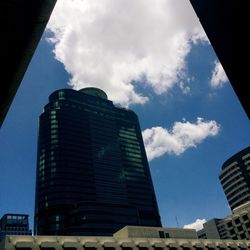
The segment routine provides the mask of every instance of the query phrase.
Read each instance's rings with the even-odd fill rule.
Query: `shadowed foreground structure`
[[[205,239],[168,238],[152,237],[152,235],[136,237],[130,236],[128,237],[124,235],[114,234],[113,237],[105,237],[69,236],[33,236],[28,237],[20,236],[11,237],[11,236],[6,237],[4,241],[0,242],[0,250],[23,250],[25,249],[34,250],[40,249],[57,250],[67,249],[70,250],[176,250],[180,249],[185,250],[224,250],[228,249],[241,250],[245,250],[250,249],[250,240],[233,240]]]
[[[1,38],[0,40],[2,65],[0,91],[0,128],[11,104],[18,88],[21,82],[29,64],[46,26],[56,2],[56,0],[0,0],[0,16],[1,20],[0,24],[1,32]]]
[[[230,0],[190,0],[191,3],[208,37],[225,71],[233,88],[241,103],[249,119],[250,116],[249,90],[247,80],[249,78],[248,74],[248,70],[246,70],[246,65],[248,65],[246,56],[246,51],[248,51],[248,40],[245,36],[245,31],[249,30],[249,24],[248,26],[246,10],[248,10],[248,1]]]

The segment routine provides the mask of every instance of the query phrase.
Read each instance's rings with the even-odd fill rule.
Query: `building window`
[[[52,124],[57,124],[58,123],[57,120],[53,120],[52,118],[51,123]]]
[[[243,215],[242,217],[244,221],[248,220],[248,218],[247,214]]]
[[[51,144],[57,144],[58,142],[58,140],[56,139],[52,139],[51,142]]]
[[[56,172],[56,168],[51,168],[51,173],[55,173]]]
[[[234,224],[239,224],[240,223],[240,219],[238,218],[237,219],[236,218],[234,222],[236,223]]]
[[[250,228],[250,222],[248,222],[244,225],[246,225],[246,228]]]
[[[169,233],[165,233],[165,238],[170,238],[170,237]]]
[[[59,100],[61,100],[65,99],[65,93],[63,91],[59,91],[58,94]]]
[[[54,129],[58,128],[58,125],[56,124],[52,124],[51,127],[51,129]],[[55,122],[57,121],[53,121],[53,123]],[[52,123],[52,122],[51,121],[51,123]]]
[[[244,233],[240,234],[240,239],[247,239],[246,235],[247,234]]]
[[[57,133],[57,129],[53,128],[51,128],[51,134],[56,134]]]
[[[159,237],[161,238],[165,238],[164,231],[159,231]]]

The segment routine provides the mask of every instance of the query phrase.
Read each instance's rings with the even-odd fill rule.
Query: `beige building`
[[[239,239],[246,239],[250,240],[250,202],[240,206],[233,210],[233,214],[223,219],[223,222],[226,233],[226,237],[224,238]]]
[[[185,250],[226,250],[224,249],[246,250],[250,249],[250,240],[228,240],[212,239],[214,240],[192,238],[195,234],[190,230],[161,228],[133,227],[127,226],[116,233],[111,237],[77,236],[7,236],[0,244],[0,250],[116,250]],[[177,238],[163,238],[159,232],[163,232],[173,236]],[[186,236],[190,238],[178,238],[182,236]]]
[[[189,239],[198,239],[197,234],[195,230],[193,229],[172,228],[152,227],[131,226],[125,226],[125,227],[116,232],[113,236],[116,238],[162,238]]]
[[[250,240],[250,202],[247,202],[247,203],[240,206],[233,210],[233,213],[229,216],[226,217],[222,219],[212,219],[203,224],[203,229],[197,232],[199,238],[208,239],[229,239],[238,240],[245,239]]]

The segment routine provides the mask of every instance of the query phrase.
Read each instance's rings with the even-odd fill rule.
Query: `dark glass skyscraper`
[[[40,117],[38,148],[35,215],[35,234],[54,235],[110,235],[125,225],[161,226],[160,218],[140,128],[137,116],[133,111],[116,107],[107,99],[107,95],[101,90],[96,88],[86,88],[79,91],[64,89],[56,91],[50,95],[49,101]]]

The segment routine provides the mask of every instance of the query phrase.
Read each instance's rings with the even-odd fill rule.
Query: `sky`
[[[48,97],[53,91],[63,88],[72,88],[76,90],[91,86],[102,88],[116,105],[126,107],[135,111],[139,118],[163,226],[200,229],[203,222],[212,218],[223,218],[231,213],[218,178],[223,162],[237,152],[250,145],[250,132],[249,121],[235,93],[188,0],[136,0],[132,1],[120,0],[58,0],[50,20],[30,64],[0,131],[0,217],[5,213],[24,213],[30,215],[30,223],[33,227],[38,119],[48,101]]]

